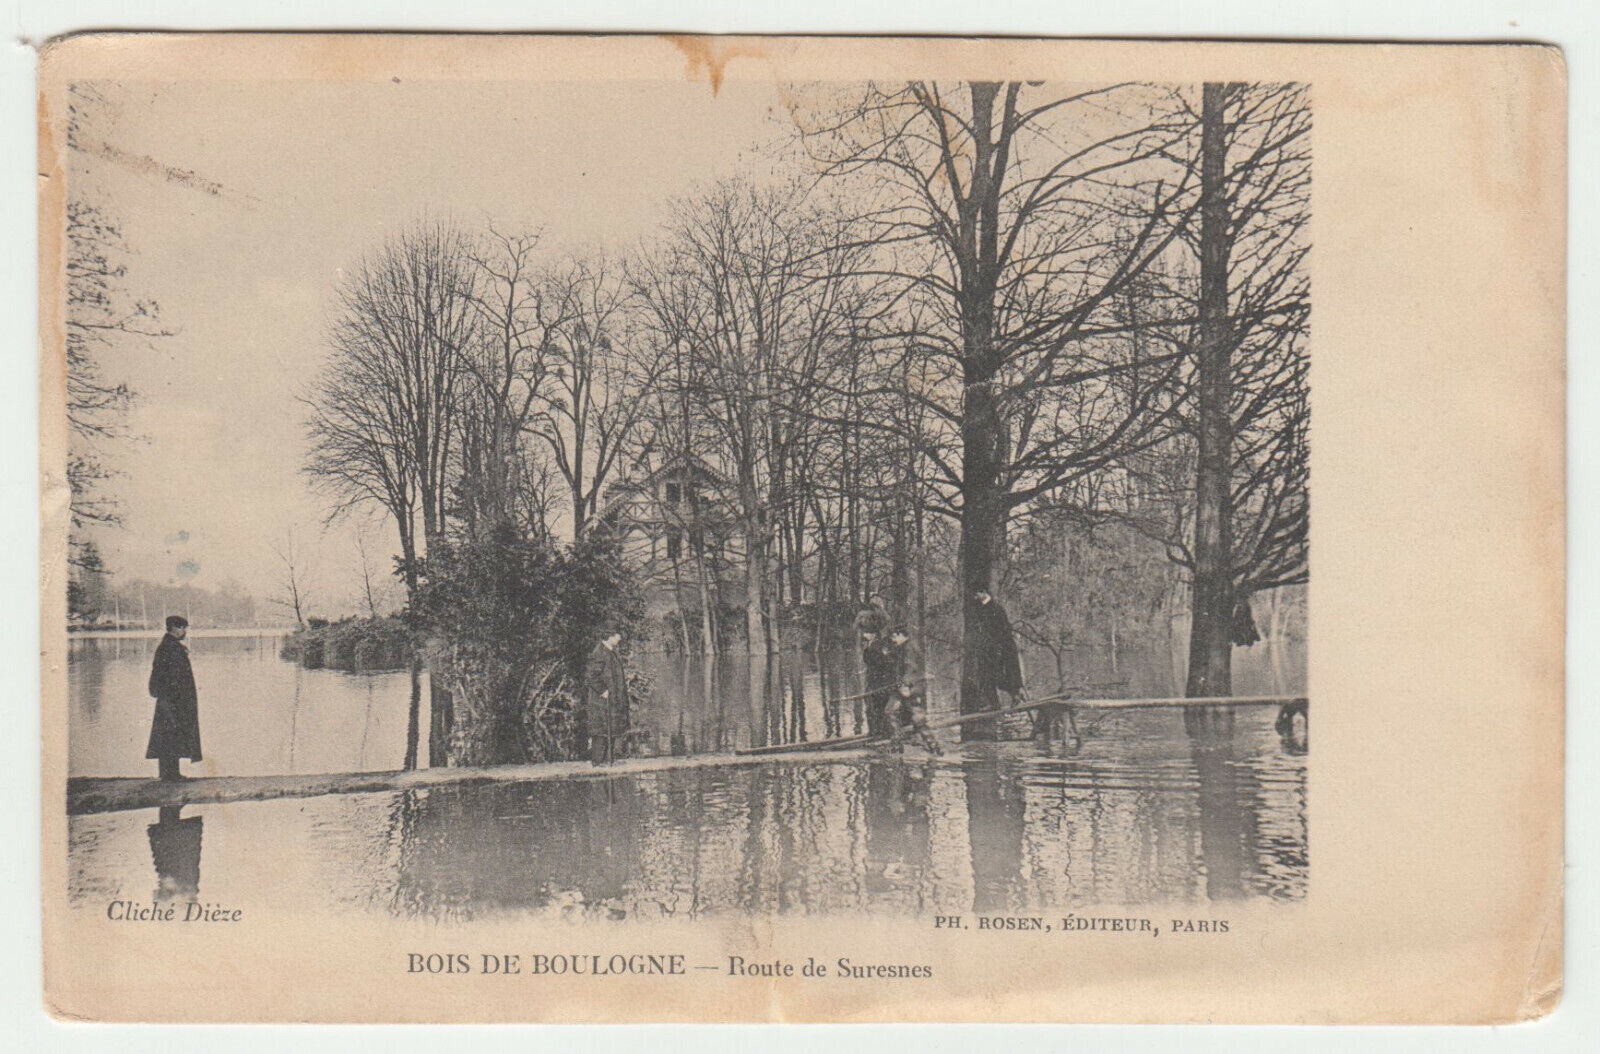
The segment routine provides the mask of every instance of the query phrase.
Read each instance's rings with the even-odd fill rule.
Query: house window
[[[677,529],[670,529],[666,536],[666,546],[668,559],[674,561],[680,559],[682,535]]]
[[[680,485],[675,482],[668,482],[665,487],[665,501],[670,507],[678,504],[680,500]]]

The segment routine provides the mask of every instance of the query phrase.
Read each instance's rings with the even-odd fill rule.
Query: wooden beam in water
[[[1309,705],[1308,696],[1232,696],[1077,699],[1067,695],[1053,695],[1017,705],[966,715],[956,715],[929,721],[925,728],[934,731],[986,720],[992,720],[1049,706],[1102,709],[1179,708],[1203,706],[1278,705],[1298,704]],[[852,747],[883,741],[889,737],[857,736],[740,749],[734,753],[740,755],[762,755]]]
[[[66,804],[68,816],[157,807],[217,804],[472,785],[618,778],[649,773],[756,764],[766,758],[740,758],[726,752],[679,757],[661,756],[625,758],[611,764],[596,766],[586,761],[551,762],[485,767],[445,767],[398,771],[301,775],[196,777],[171,782],[135,777],[70,777],[67,782]]]
[[[744,749],[735,752],[677,757],[628,758],[607,766],[593,766],[586,762],[558,762],[478,768],[439,768],[399,771],[266,776],[202,777],[170,782],[138,778],[71,777],[67,782],[66,806],[69,815],[170,806],[214,804],[477,784],[608,778],[653,772],[757,763],[771,758],[871,746],[883,738],[860,735],[849,737]],[[1076,699],[1054,695],[1011,707],[929,721],[928,728],[935,730],[1055,705],[1120,709],[1133,708],[1308,703],[1306,697],[1271,696],[1146,699]]]

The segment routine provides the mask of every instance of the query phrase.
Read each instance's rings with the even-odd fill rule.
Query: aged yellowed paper
[[[63,1018],[142,1021],[742,1021],[1511,1022],[1550,1012],[1562,980],[1565,74],[1559,51],[1541,47],[912,39],[120,34],[68,37],[44,50],[40,78],[45,979],[48,1007]]]

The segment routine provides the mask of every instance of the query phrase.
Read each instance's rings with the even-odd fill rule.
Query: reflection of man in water
[[[180,818],[182,806],[169,806],[159,809],[159,822],[148,826],[148,838],[158,881],[154,897],[156,901],[180,898],[193,900],[198,894],[200,857],[202,844],[203,817]]]
[[[149,694],[156,699],[146,757],[157,760],[160,779],[169,781],[183,779],[179,771],[180,758],[198,761],[202,759],[197,703],[197,692],[187,647],[183,642],[187,632],[187,619],[174,615],[166,619],[166,634],[156,649],[148,684]]]
[[[924,772],[899,762],[869,765],[865,774],[862,816],[865,821],[866,887],[873,896],[888,894],[913,898],[918,901],[928,892],[924,885],[931,869],[928,803],[928,780]]]
[[[1022,785],[1017,773],[1002,769],[994,758],[962,766],[962,776],[965,787],[971,872],[973,881],[973,910],[977,912],[1010,911],[1023,904],[1025,820],[1026,816]]]

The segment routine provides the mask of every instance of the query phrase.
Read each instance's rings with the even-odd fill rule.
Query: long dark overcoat
[[[1011,624],[999,602],[991,598],[988,604],[973,602],[969,608],[974,624],[972,628],[977,638],[975,650],[977,668],[967,675],[981,689],[994,688],[1014,694],[1022,687],[1020,658]]]
[[[627,730],[629,722],[629,700],[626,669],[621,656],[616,650],[597,643],[587,661],[585,684],[585,708],[586,732],[588,736],[621,735]]]
[[[879,637],[863,648],[862,653],[866,691],[873,692],[889,689],[899,682],[899,653],[892,643],[885,639]]]
[[[146,757],[151,760],[166,757],[202,760],[196,686],[187,648],[170,634],[163,638],[156,650],[148,685],[149,694],[156,699]]]

